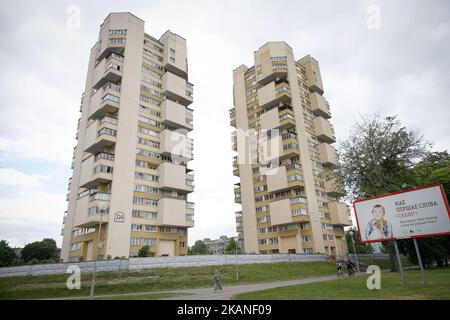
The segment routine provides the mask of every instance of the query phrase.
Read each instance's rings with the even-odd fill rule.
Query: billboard
[[[399,192],[382,195],[375,197],[358,200],[353,203],[360,240],[364,243],[390,240],[438,235],[450,234],[450,208],[443,189],[441,185],[431,185],[424,187],[412,189]]]

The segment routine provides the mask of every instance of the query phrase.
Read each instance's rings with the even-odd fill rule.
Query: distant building
[[[228,246],[230,240],[235,239],[233,240],[238,241],[237,237],[232,237],[228,238],[228,237],[224,235],[225,236],[220,236],[220,238],[211,240],[212,239],[208,238],[203,239],[204,244],[207,246],[207,250],[208,254],[224,254],[225,250]],[[238,243],[238,247],[242,252],[242,245],[239,241]]]

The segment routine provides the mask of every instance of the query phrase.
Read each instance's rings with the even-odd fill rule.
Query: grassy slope
[[[263,299],[284,300],[307,299],[450,299],[450,269],[434,269],[432,270],[427,270],[428,283],[425,287],[421,282],[420,272],[417,270],[410,270],[405,273],[406,281],[402,284],[398,273],[383,272],[381,278],[381,290],[371,290],[367,289],[366,283],[368,276],[348,279],[348,278],[324,282],[294,286],[273,289],[235,295],[232,299]]]
[[[196,267],[165,269],[161,268],[136,271],[106,272],[97,273],[97,279],[96,294],[110,294],[170,290],[183,288],[212,287],[214,270],[218,266]],[[224,285],[265,282],[303,278],[331,274],[335,273],[335,267],[333,263],[315,262],[305,262],[301,263],[285,263],[263,264],[243,265],[239,266],[239,282],[235,278],[236,267],[232,265],[219,267]],[[87,296],[89,291],[91,274],[82,274],[82,288],[78,290],[68,290],[65,285],[68,275],[56,275],[0,278],[0,299],[23,299],[69,297]]]

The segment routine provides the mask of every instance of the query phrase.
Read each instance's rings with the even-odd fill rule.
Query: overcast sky
[[[309,53],[319,61],[327,99],[331,104],[332,120],[338,140],[346,139],[351,124],[361,114],[378,112],[391,115],[397,114],[407,127],[417,129],[428,139],[435,142],[435,150],[448,150],[450,145],[449,121],[450,117],[450,1],[436,1],[214,1],[13,1],[1,0],[0,5],[0,61],[2,74],[0,78],[0,237],[17,247],[49,236],[61,244],[60,232],[63,214],[67,206],[65,199],[75,137],[81,94],[84,88],[90,49],[97,40],[100,25],[109,12],[129,11],[145,21],[146,33],[158,38],[168,29],[187,39],[190,82],[194,83],[194,149],[195,159],[191,165],[195,172],[195,192],[189,198],[196,203],[195,227],[190,229],[189,242],[204,238],[235,234],[234,212],[240,209],[234,202],[233,184],[239,181],[232,174],[232,157],[228,111],[232,106],[232,70],[241,64],[253,65],[253,52],[268,41],[285,41],[292,46],[297,60]],[[74,4],[81,11],[79,28],[70,23],[70,10]]]

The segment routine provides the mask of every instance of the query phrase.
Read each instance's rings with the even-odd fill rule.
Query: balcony
[[[109,208],[111,198],[111,194],[107,193],[97,192],[93,191],[92,194],[83,197],[77,200],[77,203],[75,209],[74,221],[73,226],[78,228],[87,227],[95,227],[100,221],[100,216],[99,212],[96,214],[90,214],[90,208]],[[101,216],[102,223],[108,223],[109,219],[108,214],[103,214],[102,218]]]
[[[158,203],[158,215],[159,223],[164,226],[194,227],[194,222],[193,215],[194,217],[193,209],[187,208],[187,204],[185,200],[176,199],[170,198],[161,198]]]
[[[309,216],[306,212],[306,208],[304,209],[304,213],[298,215],[297,211],[307,205],[300,203],[296,203],[295,198],[291,199],[285,199],[274,201],[269,203],[271,222],[272,225],[279,225],[288,224],[296,222],[302,222],[309,221]]]
[[[237,203],[241,204],[242,202],[241,194],[241,190],[240,183],[236,183],[234,186],[235,203]]]
[[[259,89],[257,93],[258,95],[258,100],[260,105],[263,109],[268,106],[281,102],[286,103],[290,102],[291,98],[290,87],[286,82],[281,82],[277,84],[274,80],[263,87]]]
[[[91,97],[89,109],[89,119],[95,120],[100,118],[104,116],[109,113],[114,113],[118,111],[120,103],[120,85],[108,82]]]
[[[327,143],[322,143],[318,145],[318,149],[320,153],[320,160],[323,165],[331,166],[334,165],[334,166],[338,165],[337,156],[335,148],[331,145]]]
[[[295,119],[292,107],[282,105],[282,106],[273,109],[264,113],[260,117],[261,125],[261,129],[269,130],[276,129],[286,129],[295,126]]]
[[[159,188],[169,190],[174,190],[181,193],[191,193],[194,189],[194,176],[191,174],[186,172],[186,167],[168,162],[164,162],[159,165]]]
[[[187,65],[186,40],[179,36],[167,30],[160,39],[160,41],[164,46],[165,49],[163,53],[163,67],[167,70],[183,78],[187,79]]]
[[[98,90],[99,89],[109,82],[116,83],[120,82],[123,74],[122,69],[123,71],[123,57],[119,56],[115,54],[111,54],[107,59],[101,61],[96,67],[94,71],[93,84],[94,82],[93,88]]]
[[[309,55],[299,60],[299,62],[305,69],[307,80],[307,84],[311,92],[316,92],[322,95],[324,91],[322,82],[321,75],[318,62],[314,58]]]
[[[325,117],[323,118],[327,119],[331,118],[331,114],[329,105],[325,98],[317,92],[310,93],[310,97],[312,110],[317,116]]]
[[[82,173],[80,177],[80,188],[91,189],[97,187],[101,184],[111,183],[113,178],[113,161],[110,160],[112,155],[104,153],[100,153],[95,156],[89,158],[82,162]]]
[[[315,132],[317,137],[324,142],[328,143],[332,143],[336,142],[336,140],[334,130],[332,126],[328,120],[322,117],[318,116],[319,117],[314,118],[314,122]]]
[[[112,54],[116,54],[123,57],[124,51],[125,51],[126,35],[114,35],[114,38],[110,37],[106,39],[100,43],[101,45],[99,48],[98,56],[97,57],[97,61],[99,61],[104,58]]]
[[[331,198],[332,197],[341,197],[346,195],[343,185],[338,185],[336,181],[330,180],[331,181],[326,181],[324,182],[325,186],[325,190]]]
[[[296,156],[300,154],[299,148],[295,134],[291,133],[281,135],[273,137],[259,143],[259,147],[261,148],[260,157],[261,161],[266,162],[279,158],[278,159],[282,160],[291,157]]]
[[[184,106],[189,106],[193,101],[192,91],[193,92],[192,84],[190,84],[184,79],[170,72],[166,72],[162,78],[162,89],[163,93],[167,98],[180,104]]]
[[[236,128],[236,111],[234,107],[233,108],[229,110],[230,121],[230,125],[235,128]]]
[[[178,156],[182,158],[185,162],[189,161],[193,159],[193,141],[185,135],[181,133],[175,131],[171,131],[165,128],[160,134],[160,149],[162,154]]]
[[[274,192],[282,190],[302,186],[306,185],[304,183],[301,165],[297,164],[289,164],[289,165],[272,168],[266,172],[268,192]]]
[[[236,157],[233,157],[233,174],[234,176],[238,176],[239,178],[239,171],[238,156],[234,156]]]
[[[117,122],[117,119],[109,117],[103,117],[103,118],[94,122],[90,124],[86,132],[85,146],[86,146],[84,151],[90,153],[97,153],[102,151],[106,147],[110,147],[116,143],[117,129],[117,124],[113,122]]]
[[[336,202],[330,202],[328,203],[329,211],[330,211],[331,221],[333,225],[344,226],[351,226],[352,224],[350,217],[350,211],[346,204],[339,202],[334,201]]]
[[[166,99],[161,103],[161,115],[162,123],[177,129],[185,129],[190,132],[193,128],[192,121],[192,110],[188,110],[185,106]]]

